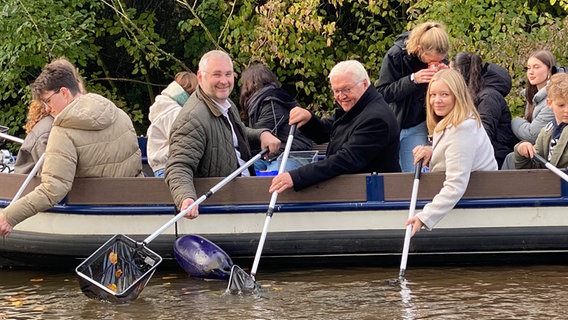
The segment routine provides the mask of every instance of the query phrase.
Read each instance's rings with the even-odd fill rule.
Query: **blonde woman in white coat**
[[[464,194],[472,171],[480,171],[497,170],[497,166],[492,145],[483,127],[478,113],[462,76],[456,70],[440,70],[432,79],[428,87],[427,96],[427,125],[429,134],[433,136],[433,146],[417,146],[413,151],[415,164],[422,159],[432,172],[440,171],[445,172],[445,180],[439,193],[422,210],[413,217],[407,220],[406,225],[413,225],[412,236],[423,227],[430,230],[436,225],[451,211]]]

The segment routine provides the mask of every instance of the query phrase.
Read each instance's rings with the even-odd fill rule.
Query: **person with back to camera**
[[[193,204],[197,198],[194,182],[195,177],[224,177],[228,176],[252,158],[249,142],[260,141],[261,149],[269,148],[269,153],[273,155],[277,153],[280,147],[280,140],[271,134],[269,130],[247,128],[240,119],[238,110],[229,97],[234,86],[234,73],[232,60],[228,54],[220,50],[213,50],[204,54],[199,63],[199,69],[197,73],[198,85],[196,90],[186,102],[172,126],[169,139],[170,145],[170,152],[166,165],[165,180],[168,185],[176,206],[183,211]],[[184,217],[191,219],[197,218],[199,214],[198,206],[194,206]],[[254,171],[251,165],[250,171],[243,171],[241,175],[253,175]]]
[[[97,94],[83,94],[73,71],[56,63],[47,65],[31,86],[34,99],[42,102],[49,113],[55,118],[47,144],[41,176],[41,183],[34,190],[5,208],[0,215],[0,233],[5,236],[9,235],[14,226],[41,211],[51,208],[64,198],[71,188],[75,178],[92,177],[133,177],[142,176],[141,152],[138,146],[137,137],[131,120],[125,112],[118,108],[109,100]]]
[[[528,141],[534,144],[541,129],[553,120],[554,116],[553,111],[546,105],[547,93],[546,85],[552,74],[556,73],[556,60],[553,54],[547,50],[539,50],[530,55],[527,61],[526,71],[527,79],[526,87],[521,93],[526,99],[525,113],[524,117],[514,117],[511,124],[513,132],[518,140]],[[514,153],[510,152],[507,156],[503,164],[502,169],[507,170],[516,168],[513,159]]]
[[[418,146],[413,150],[416,164],[421,160],[433,172],[445,172],[445,179],[442,188],[432,201],[424,206],[423,210],[407,220],[406,226],[413,225],[412,236],[424,226],[431,231],[454,207],[466,191],[470,176],[472,171],[482,171],[497,170],[497,166],[492,145],[486,132],[482,125],[480,117],[464,80],[459,71],[448,69],[434,75],[428,87],[427,96],[427,123],[429,132],[433,135],[433,146]]]
[[[176,74],[174,81],[169,84],[156,98],[149,111],[149,119],[151,123],[147,131],[147,151],[148,163],[152,169],[155,177],[164,177],[165,167],[167,161],[169,149],[169,136],[172,125],[183,106],[197,87],[197,77],[193,72],[183,71]]]
[[[27,134],[18,152],[14,166],[14,173],[23,174],[29,174],[45,151],[47,144],[53,121],[53,117],[48,113],[41,102],[33,99],[30,104],[27,117],[27,121],[24,128]],[[41,168],[37,173],[39,175],[41,172]]]
[[[531,169],[546,168],[543,164],[532,158],[536,152],[553,165],[564,170],[568,165],[568,130],[564,130],[568,124],[568,73],[557,73],[551,77],[547,87],[548,94],[546,99],[548,107],[553,111],[554,115],[553,121],[541,130],[534,145],[528,141],[522,141],[515,146],[514,161],[516,169]]]
[[[27,134],[18,152],[14,168],[14,173],[25,174],[29,174],[41,156],[45,151],[49,135],[53,122],[53,117],[49,114],[41,101],[36,100],[32,100],[29,109],[27,117],[27,121],[24,127]],[[76,68],[69,61],[64,58],[60,58],[52,62],[52,65],[59,65],[72,71],[79,84],[80,91],[85,93],[83,82]],[[41,168],[37,174],[41,174]]]
[[[280,193],[289,188],[293,188],[298,191],[322,181],[344,174],[385,172],[400,172],[400,165],[398,156],[399,140],[399,129],[394,114],[382,97],[372,85],[366,70],[360,62],[353,60],[347,60],[339,63],[332,68],[328,76],[337,107],[334,114],[330,118],[318,119],[312,112],[300,107],[295,107],[290,112],[290,125],[295,124],[309,137],[317,143],[329,142],[326,154],[324,159],[278,175],[273,178],[269,191]]]
[[[243,118],[248,118],[248,126],[252,128],[266,128],[270,130],[272,134],[279,138],[282,144],[280,152],[283,152],[290,128],[289,123],[289,113],[292,108],[299,105],[297,101],[288,94],[285,90],[281,88],[278,80],[272,71],[265,65],[261,63],[257,63],[250,66],[244,70],[241,76],[241,82],[240,105],[242,109]],[[311,150],[313,142],[300,131],[296,131],[292,144],[291,151]],[[256,171],[278,171],[280,161],[268,161],[263,158],[255,162],[254,166]],[[305,164],[302,159],[294,159],[291,157],[287,160],[286,171],[292,170]],[[253,148],[252,154],[260,152],[260,145],[257,148]]]
[[[510,110],[505,98],[509,93],[512,87],[512,80],[510,75],[507,70],[493,63],[488,62],[484,63],[478,54],[467,52],[459,52],[452,60],[450,65],[452,69],[459,71],[464,78],[479,114],[483,125],[491,141],[499,168],[501,167],[506,156],[512,151],[516,140],[511,128],[511,115]]]
[[[432,77],[438,70],[448,68],[446,59],[450,46],[450,41],[443,25],[438,22],[425,22],[416,26],[410,31],[399,35],[394,44],[387,52],[382,63],[378,80],[376,84],[378,92],[382,94],[385,100],[395,112],[400,129],[400,160],[403,172],[414,172],[412,151],[415,146],[428,144],[427,130],[425,121],[426,117],[425,98],[428,83]]]

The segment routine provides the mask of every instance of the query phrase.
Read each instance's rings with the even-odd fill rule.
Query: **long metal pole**
[[[240,175],[244,170],[248,169],[254,162],[258,160],[267,152],[268,152],[268,148],[266,148],[252,158],[232,173],[210,189],[208,192],[200,197],[193,203],[187,208],[179,213],[171,219],[165,224],[144,240],[143,243],[145,245],[152,241],[160,234],[177,221],[196,206],[204,201],[236,177]]]
[[[251,276],[254,281],[258,267],[266,238],[268,231],[269,226],[274,210],[278,194],[275,190],[272,194],[268,209],[266,214],[266,218],[255,256],[253,263],[251,271]],[[278,174],[285,172],[286,164],[288,159],[295,133],[296,126],[295,124],[290,127],[290,129],[282,159],[279,167]]]
[[[412,218],[414,216],[416,205],[418,193],[419,186],[419,182],[422,166],[422,159],[416,165],[413,185],[412,192],[411,201],[409,210],[408,219]],[[406,228],[402,255],[400,267],[399,277],[404,277],[405,275],[409,250],[412,229],[413,225],[408,225]]]

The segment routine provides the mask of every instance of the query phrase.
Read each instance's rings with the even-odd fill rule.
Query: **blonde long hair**
[[[482,126],[479,114],[475,106],[464,79],[458,71],[451,69],[445,69],[437,72],[432,78],[429,84],[426,97],[427,105],[427,118],[426,120],[429,134],[441,132],[449,126],[457,126],[466,119],[471,118],[475,119],[480,127]],[[455,103],[453,108],[446,116],[442,117],[436,115],[429,99],[432,84],[437,81],[443,81],[449,88],[455,99]]]

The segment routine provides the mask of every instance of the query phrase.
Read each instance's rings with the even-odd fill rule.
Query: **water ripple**
[[[397,281],[398,270],[381,268],[326,269],[287,271],[266,271],[257,277],[263,288],[259,295],[249,296],[225,294],[226,282],[192,279],[179,270],[160,271],[155,274],[138,299],[128,304],[118,305],[86,298],[80,290],[74,273],[44,273],[0,270],[0,319],[116,319],[120,320],[139,319],[196,319],[211,320],[242,319],[267,320],[279,319],[348,320],[403,319],[407,320],[424,319],[563,319],[568,301],[568,266],[529,266],[520,267],[428,268],[406,270],[407,281]]]

